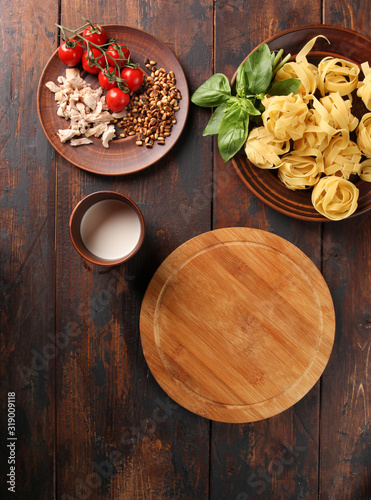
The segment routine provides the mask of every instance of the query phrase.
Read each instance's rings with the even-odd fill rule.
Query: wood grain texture
[[[333,355],[323,379],[321,425],[324,429],[321,434],[321,493],[323,498],[349,498],[362,499],[371,497],[370,480],[370,398],[369,375],[370,345],[369,333],[370,325],[370,216],[363,216],[355,226],[349,220],[341,226],[342,237],[339,241],[339,232],[332,225],[326,229],[324,236],[324,259],[323,263],[324,275],[332,290],[337,314],[337,329]],[[363,269],[362,276],[356,277],[359,269]]]
[[[57,375],[58,414],[57,455],[57,497],[84,495],[88,498],[115,498],[137,500],[148,498],[208,498],[209,422],[182,409],[171,400],[154,381],[145,362],[140,345],[138,323],[141,301],[148,282],[162,260],[177,246],[190,237],[209,228],[210,218],[211,167],[210,140],[202,142],[200,117],[194,111],[189,114],[186,128],[177,144],[161,161],[139,174],[109,179],[83,172],[58,158],[58,279],[57,302],[59,311],[58,330],[64,330],[68,321],[76,325],[76,336],[61,354]],[[122,3],[79,2],[72,13],[68,2],[62,2],[62,25],[77,26],[80,22],[77,12],[103,23],[120,23],[143,29],[157,36],[177,55],[189,82],[201,82],[211,71],[212,27],[213,23],[211,2],[201,2],[194,6],[187,3],[174,2],[163,5],[156,2]],[[86,194],[101,189],[111,189],[127,195],[137,203],[143,214],[146,225],[146,238],[140,251],[128,264],[104,271],[83,261],[72,247],[68,232],[68,218],[75,204]],[[183,19],[182,29],[168,30],[177,18]],[[197,203],[200,189],[204,198]]]
[[[323,273],[333,292],[338,324],[333,356],[324,377],[322,390],[321,439],[320,458],[322,466],[320,479],[321,495],[323,499],[338,499],[353,498],[357,500],[371,498],[370,464],[371,460],[371,444],[370,415],[371,392],[369,376],[370,372],[370,345],[369,334],[371,310],[370,282],[371,278],[370,227],[370,215],[365,214],[356,221],[345,221],[340,228],[332,224],[325,228],[323,238]],[[325,22],[345,26],[369,37],[371,33],[370,24],[370,11],[366,2],[353,3],[334,1],[325,5]]]
[[[251,424],[225,427],[220,424],[212,424],[211,487],[211,498],[232,498],[238,500],[263,499],[313,499],[318,498],[319,394],[319,383],[308,395],[292,408],[273,418]],[[282,4],[268,4],[263,10],[257,2],[248,6],[244,4],[220,4],[216,12],[215,72],[224,72],[230,79],[239,64],[254,47],[266,39],[286,29],[300,25],[321,22],[321,3],[289,1]],[[254,227],[270,231],[284,237],[296,245],[308,255],[319,268],[321,264],[321,229],[319,225],[306,222],[296,221],[269,208],[248,191],[236,174],[231,163],[224,164],[217,152],[217,146],[214,142],[215,159],[214,164],[214,209],[213,213],[214,227],[241,226]],[[235,29],[233,38],[228,27],[233,24]]]
[[[0,106],[1,122],[0,140],[1,144],[0,213],[1,222],[0,255],[1,357],[1,474],[0,497],[9,499],[13,493],[7,491],[10,467],[8,460],[7,408],[8,392],[15,392],[16,414],[16,494],[18,498],[28,498],[32,492],[34,497],[42,499],[52,498],[54,493],[54,453],[55,407],[54,389],[55,359],[54,327],[55,315],[54,290],[55,286],[54,263],[54,208],[55,174],[53,166],[54,153],[45,138],[37,119],[35,94],[43,64],[53,47],[56,30],[45,24],[31,23],[25,31],[21,19],[31,19],[36,8],[41,18],[57,14],[57,3],[47,0],[32,3],[22,2],[15,3],[3,1],[0,28],[2,70],[0,78],[1,100]]]
[[[370,229],[371,219],[369,214],[365,214],[355,221],[344,221],[340,228],[333,224],[325,225],[323,237],[323,273],[332,291],[337,315],[337,329],[333,355],[323,378],[321,398],[321,419],[320,458],[321,464],[320,493],[323,500],[352,498],[356,500],[371,499],[370,465],[371,461],[371,434],[370,340],[371,297],[370,293],[371,275]],[[367,2],[353,3],[337,1],[325,2],[324,17],[325,22],[350,28],[370,37],[371,33],[370,10]]]
[[[250,422],[267,418],[285,410],[300,400],[315,384],[324,370],[331,352],[335,328],[332,300],[326,284],[317,268],[302,252],[282,238],[267,232],[249,228],[225,228],[204,233],[188,241],[173,252],[163,263],[153,277],[143,300],[140,323],[141,337],[144,354],[153,374],[168,395],[184,407],[204,417],[223,422]]]
[[[283,30],[300,25],[323,22],[353,29],[371,37],[369,3],[337,0],[269,2],[250,1],[162,0],[71,2],[51,0],[13,3],[3,0],[0,36],[2,49],[1,100],[0,282],[1,332],[1,442],[6,438],[6,394],[15,390],[17,419],[16,496],[23,499],[225,500],[371,499],[370,398],[370,216],[324,225],[291,219],[262,204],[243,184],[230,163],[223,164],[211,137],[201,137],[211,112],[191,105],[184,133],[169,154],[143,172],[109,178],[82,171],[54,153],[38,123],[36,108],[36,90],[43,68],[58,44],[54,22],[76,27],[82,24],[81,16],[108,24],[123,24],[143,29],[163,40],[178,58],[185,72],[191,93],[214,72],[221,71],[230,78],[241,61],[257,44]],[[337,327],[334,349],[320,382],[297,404],[277,416],[247,425],[211,422],[184,409],[166,395],[151,374],[143,356],[139,335],[140,306],[146,289],[158,267],[170,253],[187,240],[210,229],[237,226],[259,228],[278,234],[298,246],[324,274],[335,304]],[[76,253],[69,238],[68,221],[75,204],[88,193],[109,188],[127,195],[139,205],[146,222],[146,239],[138,255],[126,265],[105,269],[88,264]],[[6,498],[7,451],[2,447],[0,455],[1,474],[0,497]]]

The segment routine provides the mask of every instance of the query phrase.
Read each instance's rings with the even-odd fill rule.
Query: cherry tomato
[[[128,104],[130,100],[129,94],[125,92],[118,88],[113,88],[107,91],[106,97],[106,101],[107,105],[112,112],[119,112],[123,110]]]
[[[93,65],[93,63],[89,61],[88,56],[88,51],[85,51],[82,56],[82,65],[85,71],[92,74],[98,74],[100,70],[101,69],[97,66]],[[89,56],[96,59],[97,58],[97,62],[100,66],[104,68],[105,66],[105,60],[104,56],[100,50],[92,46],[89,50]]]
[[[121,72],[121,78],[125,80],[128,87],[130,91],[135,91],[139,90],[143,83],[144,75],[140,68],[135,68],[125,67]]]
[[[104,45],[107,41],[107,34],[105,30],[105,29],[98,25],[94,24],[92,28],[92,26],[88,26],[88,27],[84,29],[83,34],[82,36],[93,43],[97,45]]]
[[[117,70],[115,73],[113,67],[109,66],[107,72],[107,69],[101,70],[98,75],[98,80],[101,87],[107,90],[117,87],[117,81],[113,80],[114,81],[110,81],[110,74],[112,75],[114,72],[117,76]]]
[[[68,41],[68,43],[64,42],[60,45],[58,49],[58,53],[60,60],[68,66],[73,66],[77,65],[80,61],[82,57],[83,53],[83,49],[81,45],[77,42]]]
[[[121,67],[125,66],[130,55],[130,52],[124,44],[120,43],[114,43],[108,47],[107,52],[107,58],[109,65],[115,66],[115,62]]]

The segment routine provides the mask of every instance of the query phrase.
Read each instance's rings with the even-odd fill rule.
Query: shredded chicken
[[[127,110],[126,108],[120,112],[112,113],[113,118],[118,119],[120,119],[127,116]]]
[[[78,146],[86,144],[89,144],[93,142],[93,141],[85,137],[81,137],[83,138],[73,139],[70,142],[71,147],[72,146]]]
[[[108,126],[107,130],[103,133],[102,140],[103,146],[107,148],[109,147],[109,141],[113,139],[115,136],[115,128],[112,124]]]
[[[60,129],[57,134],[59,137],[61,142],[64,143],[78,135],[80,135],[80,131],[79,130],[67,129]]]
[[[101,136],[107,129],[108,128],[108,124],[106,123],[99,123],[89,128],[85,133],[86,137],[94,136],[97,137]]]
[[[65,76],[57,77],[58,85],[51,81],[46,83],[46,87],[55,94],[55,99],[58,104],[57,114],[70,122],[68,129],[60,129],[57,134],[63,144],[69,141],[72,146],[78,146],[84,144],[91,144],[93,141],[87,138],[92,136],[97,137],[102,137],[102,143],[105,148],[109,148],[109,141],[116,137],[115,128],[111,123],[115,118],[107,109],[105,98],[102,94],[102,88],[92,89],[89,83],[82,79],[77,68],[67,68]],[[76,138],[85,134],[85,138],[78,139]]]
[[[60,90],[59,86],[58,86],[53,82],[51,81],[46,83],[46,86],[50,91],[55,93],[59,91]]]

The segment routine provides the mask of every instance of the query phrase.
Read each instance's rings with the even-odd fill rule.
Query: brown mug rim
[[[86,260],[94,264],[102,266],[114,266],[128,261],[139,249],[144,241],[145,233],[145,224],[143,215],[136,203],[129,197],[119,192],[108,190],[104,190],[91,193],[87,195],[78,202],[71,213],[69,223],[69,230],[72,243],[77,252]],[[139,217],[141,230],[139,239],[132,251],[121,258],[115,259],[104,259],[97,256],[88,250],[82,241],[80,228],[82,219],[89,208],[100,201],[114,199],[125,203],[132,207]]]

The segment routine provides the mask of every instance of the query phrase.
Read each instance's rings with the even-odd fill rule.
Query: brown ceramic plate
[[[47,63],[40,80],[37,98],[37,106],[39,118],[46,137],[58,153],[71,163],[80,168],[94,173],[106,175],[116,175],[129,174],[146,168],[164,157],[174,145],[182,133],[187,118],[189,106],[189,94],[185,75],[179,61],[168,47],[160,40],[144,31],[131,27],[116,25],[106,25],[105,28],[109,38],[114,38],[118,41],[126,43],[131,53],[132,61],[140,64],[143,69],[148,71],[144,63],[145,59],[155,60],[158,68],[162,67],[167,71],[174,71],[177,88],[181,91],[182,97],[180,108],[175,115],[177,122],[173,127],[171,135],[166,138],[165,146],[156,144],[152,148],[138,147],[135,143],[135,136],[126,139],[119,138],[111,141],[108,149],[103,147],[100,138],[93,138],[92,144],[75,147],[61,143],[57,135],[58,128],[68,128],[65,119],[57,116],[57,105],[54,99],[54,94],[47,89],[45,83],[49,81],[57,82],[57,76],[64,75],[67,67],[60,60],[56,51]],[[98,85],[97,77],[82,71],[80,75],[94,86]]]
[[[317,62],[322,58],[330,55],[345,58],[359,64],[365,61],[371,62],[371,41],[364,36],[348,29],[325,25],[310,25],[284,31],[266,41],[272,51],[282,49],[294,57],[310,39],[320,34],[326,36],[331,43],[331,46],[323,39],[317,40],[313,51],[308,58],[312,62]],[[232,164],[243,181],[252,193],[269,206],[282,213],[295,218],[303,220],[324,222],[329,220],[316,211],[311,202],[311,191],[292,191],[286,188],[273,171],[263,170],[256,167],[248,161],[242,150],[232,159]],[[359,189],[359,200],[358,209],[351,217],[363,213],[371,208],[371,184],[361,180],[357,177],[353,181]],[[361,104],[356,96],[352,110],[352,113],[359,117],[366,111]],[[235,74],[232,81],[234,82]]]

